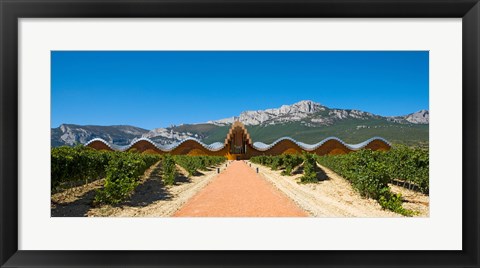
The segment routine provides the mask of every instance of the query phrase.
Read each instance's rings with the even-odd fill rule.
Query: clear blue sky
[[[131,125],[149,129],[184,123],[197,123],[239,115],[241,111],[275,108],[285,104],[292,104],[301,100],[311,100],[332,108],[358,109],[385,116],[402,115],[429,108],[429,51],[406,52],[402,51],[379,52],[345,51],[230,51],[226,52],[216,51],[120,51],[116,52],[102,51],[51,51],[52,127],[58,127],[61,123],[100,125]]]

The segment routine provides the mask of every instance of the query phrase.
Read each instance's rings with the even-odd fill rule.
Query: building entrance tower
[[[227,146],[229,154],[232,155],[228,158],[235,159],[246,159],[246,155],[248,152],[250,146],[251,149],[252,142],[248,133],[244,125],[240,121],[235,121],[226,137],[225,144]]]

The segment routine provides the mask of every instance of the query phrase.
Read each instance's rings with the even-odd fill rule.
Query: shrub
[[[317,175],[317,169],[315,156],[312,154],[306,152],[302,155],[292,154],[287,154],[275,156],[256,156],[249,159],[253,163],[264,165],[271,168],[272,170],[276,170],[281,168],[285,169],[280,173],[283,175],[291,175],[294,168],[298,166],[303,163],[304,175],[300,179],[302,183],[307,183],[318,182]]]
[[[97,203],[117,204],[127,199],[132,194],[135,187],[139,184],[139,180],[146,170],[159,159],[159,155],[153,155],[133,153],[123,152],[115,152],[108,164],[106,171],[106,177],[104,187],[96,192],[95,201]]]
[[[294,168],[299,165],[303,162],[303,158],[302,157],[298,155],[294,155],[286,154],[287,155],[282,155],[285,169],[282,171],[282,175],[286,175],[290,176]]]
[[[385,188],[383,189],[384,193],[379,196],[381,197],[377,200],[382,207],[382,208],[387,209],[405,216],[412,216],[416,214],[414,211],[403,208],[402,203],[403,203],[401,194],[394,194],[388,189],[390,188]]]
[[[64,146],[53,148],[51,150],[51,189],[54,189],[60,185],[71,182],[82,181],[88,182],[90,180],[95,180],[105,176],[105,169],[113,153],[106,151],[99,151],[80,145],[73,147]]]
[[[397,145],[386,154],[386,162],[389,167],[389,175],[392,179],[396,179],[410,184],[409,188],[412,185],[417,186],[421,192],[429,194],[429,153],[428,149],[416,147],[417,148],[412,148],[402,145]]]
[[[163,172],[162,174],[162,178],[165,184],[168,185],[173,185],[175,181],[176,173],[177,175],[176,169],[175,162],[173,158],[170,154],[167,154],[163,156],[162,167]]]
[[[300,178],[300,182],[303,183],[314,183],[318,182],[317,175],[317,168],[315,156],[312,154],[304,152],[302,156],[303,157],[303,161],[304,175]]]

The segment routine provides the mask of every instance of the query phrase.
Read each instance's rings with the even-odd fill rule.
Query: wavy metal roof
[[[194,138],[188,138],[181,141],[165,145],[158,144],[147,138],[141,138],[133,140],[129,145],[123,146],[119,146],[108,142],[100,138],[95,138],[84,144],[87,146],[93,142],[98,141],[103,143],[111,149],[117,151],[125,151],[129,149],[137,143],[141,141],[145,141],[151,144],[156,148],[160,150],[165,152],[169,152],[173,150],[182,144],[190,140],[195,142],[199,144],[206,149],[212,151],[218,151],[224,148],[226,146],[220,142],[216,142],[208,145]]]
[[[315,150],[330,140],[334,140],[339,142],[349,149],[352,150],[359,150],[366,147],[370,143],[375,140],[379,140],[391,146],[391,144],[386,140],[380,137],[373,137],[363,142],[356,144],[348,144],[336,137],[329,137],[317,143],[313,144],[308,144],[301,142],[296,141],[296,140],[289,137],[282,137],[270,144],[266,144],[261,142],[256,142],[252,144],[253,148],[259,151],[266,151],[270,149],[280,142],[287,140],[292,142],[297,145],[302,149],[306,151],[311,151]],[[87,146],[93,142],[98,141],[103,143],[111,149],[117,151],[125,151],[129,149],[137,143],[141,141],[145,141],[151,144],[156,148],[160,150],[165,152],[169,152],[175,149],[184,143],[188,141],[193,141],[199,144],[206,149],[210,151],[218,151],[224,148],[225,144],[220,142],[216,142],[211,144],[206,144],[194,138],[188,138],[181,141],[165,145],[158,144],[147,138],[141,138],[134,140],[128,145],[124,146],[120,146],[113,144],[109,143],[101,138],[95,138],[86,143],[85,146]]]
[[[365,147],[370,143],[375,140],[380,140],[391,146],[389,142],[384,139],[380,137],[374,137],[367,140],[363,142],[356,144],[348,144],[336,137],[329,137],[317,143],[313,144],[308,144],[301,142],[296,141],[296,140],[289,137],[282,137],[270,144],[266,144],[261,142],[255,142],[253,145],[254,148],[260,151],[265,151],[270,149],[280,142],[284,140],[288,140],[296,144],[302,149],[307,151],[311,151],[315,150],[321,146],[325,143],[331,140],[335,140],[339,142],[349,149],[352,150],[359,150]]]

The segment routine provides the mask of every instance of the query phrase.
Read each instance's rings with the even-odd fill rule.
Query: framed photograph
[[[295,1],[88,1],[38,1],[1,1],[1,166],[1,214],[0,267],[101,266],[314,266],[323,267],[416,266],[479,267],[478,178],[479,1]]]

